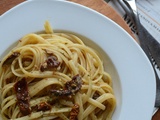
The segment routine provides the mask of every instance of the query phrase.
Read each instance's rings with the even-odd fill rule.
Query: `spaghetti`
[[[1,114],[3,119],[25,120],[32,119],[51,119],[74,120],[78,119],[79,120],[111,120],[112,115],[116,106],[116,102],[112,87],[112,81],[109,74],[104,71],[103,64],[101,60],[94,50],[83,43],[81,39],[76,36],[72,34],[60,33],[54,33],[48,21],[45,24],[45,33],[35,34],[29,34],[25,36],[18,42],[17,46],[10,51],[3,59],[0,64],[0,70]]]

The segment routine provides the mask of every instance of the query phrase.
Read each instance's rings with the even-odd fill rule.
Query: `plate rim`
[[[153,70],[150,63],[149,62],[149,61],[145,54],[138,45],[135,40],[133,40],[133,38],[122,28],[116,23],[107,17],[96,11],[92,9],[76,3],[68,1],[56,0],[45,0],[48,1],[57,2],[55,1],[60,2],[64,3],[64,2],[68,4],[71,4],[75,6],[80,7],[94,13],[95,14],[96,14],[108,20],[109,21],[118,28],[122,30],[120,31],[124,31],[122,32],[128,36],[128,37],[134,41],[134,42],[132,43],[137,44],[139,51],[141,51],[141,55],[143,52],[143,57],[145,57],[145,58],[148,63],[148,65],[150,65],[151,70],[152,68],[152,73],[151,73],[153,76]],[[31,2],[35,2],[36,0],[35,1],[33,0],[29,1],[26,1],[19,4],[8,11],[1,15],[0,20],[1,23],[1,18],[2,18],[8,15],[13,11],[17,9],[19,9],[19,5],[20,7]],[[38,0],[42,2],[44,0]]]

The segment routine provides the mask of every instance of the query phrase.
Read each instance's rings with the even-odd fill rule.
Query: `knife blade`
[[[160,107],[160,80],[156,70],[156,66],[157,66],[159,70],[160,67],[159,68],[160,64],[160,45],[150,34],[139,22],[137,25],[138,32],[138,36],[140,41],[141,47],[148,57],[148,58],[150,61],[152,65],[153,69],[155,73],[156,81],[156,96],[155,107]],[[155,61],[155,65],[154,63]],[[159,72],[160,72],[160,71],[157,71]]]
[[[147,46],[148,46],[149,51],[154,60],[158,67],[159,69],[160,67],[160,44],[148,31],[144,28],[145,27],[141,25],[141,28],[137,28],[140,30],[138,30],[139,32],[139,36],[138,34],[139,38],[139,39],[144,40],[144,41],[146,45]]]

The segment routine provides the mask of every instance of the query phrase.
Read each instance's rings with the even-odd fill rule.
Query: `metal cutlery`
[[[137,12],[137,8],[136,5],[135,0],[118,0],[118,1],[127,14],[130,18],[136,27],[138,34],[138,36],[140,44],[141,47],[146,54],[151,63],[153,67],[156,79],[156,83],[157,87],[156,92],[156,96],[155,107],[160,107],[160,80],[157,72],[157,68],[160,68],[160,46],[159,42],[155,40],[155,39],[145,28],[140,22],[139,17]],[[159,70],[158,72],[160,72]]]

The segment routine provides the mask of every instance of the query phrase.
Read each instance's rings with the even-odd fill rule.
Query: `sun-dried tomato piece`
[[[58,96],[64,96],[75,95],[75,93],[76,93],[81,89],[82,85],[82,80],[80,76],[81,75],[77,75],[73,77],[71,81],[67,82],[66,81],[65,88],[61,90],[60,88],[60,90],[56,90],[54,89],[50,90],[53,95]]]
[[[48,69],[52,69],[57,68],[60,64],[61,63],[57,60],[56,56],[50,56],[48,57],[47,57],[46,61],[42,64],[40,69],[42,72]]]
[[[79,113],[79,105],[78,104],[74,104],[74,107],[73,105],[72,109],[70,113],[70,118],[69,116],[70,120],[77,120],[78,118],[77,117]]]
[[[12,54],[4,61],[3,65],[6,64],[11,64],[14,59],[20,55],[21,54],[17,52],[13,52],[13,54]]]
[[[51,110],[51,105],[49,103],[45,102],[41,102],[41,103],[37,105],[32,107],[32,111],[43,111],[44,112],[48,110]]]
[[[30,99],[28,91],[28,86],[25,78],[23,78],[23,79],[15,83],[14,88],[16,93],[17,103],[21,113],[23,114],[21,115],[27,115],[31,113],[29,102]]]

